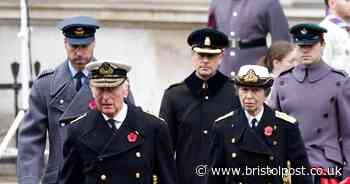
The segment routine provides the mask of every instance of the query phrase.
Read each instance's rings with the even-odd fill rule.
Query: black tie
[[[79,91],[82,85],[82,79],[84,76],[83,72],[79,71],[80,72],[77,72],[75,76],[76,80],[76,91]]]
[[[253,118],[255,119],[252,119],[251,124],[252,127],[251,127],[254,131],[258,132],[258,124],[256,123],[258,123],[257,119]]]
[[[304,81],[308,76],[309,71],[308,70],[310,69],[306,68],[305,69],[305,76]]]
[[[111,128],[113,132],[117,132],[116,125],[115,124],[115,120],[114,119],[111,119],[107,120],[107,122]]]

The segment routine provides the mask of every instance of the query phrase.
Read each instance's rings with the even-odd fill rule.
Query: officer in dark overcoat
[[[194,31],[190,34],[187,41],[192,50],[192,61],[195,71],[191,74],[182,82],[170,86],[165,92],[162,101],[160,111],[160,117],[166,120],[169,126],[175,151],[180,184],[203,184],[203,177],[196,176],[195,169],[196,165],[206,164],[209,157],[209,151],[208,147],[211,140],[211,130],[214,120],[221,115],[239,107],[239,101],[233,90],[234,86],[230,79],[217,70],[222,58],[224,49],[228,43],[228,39],[223,33],[211,29],[205,28]]]
[[[98,61],[93,63],[88,64],[87,68],[90,72],[90,84],[96,104],[96,108],[71,121],[67,129],[67,139],[64,145],[64,163],[61,175],[61,184],[94,184],[98,183],[109,184],[121,183],[126,184],[176,184],[176,169],[171,146],[171,140],[169,131],[165,122],[156,117],[142,111],[141,108],[123,102],[125,89],[122,85],[127,79],[127,73],[130,69],[130,66],[124,64],[113,62]]]
[[[264,184],[268,183],[275,184],[281,184],[285,182],[284,177],[291,173],[291,180],[293,184],[311,184],[312,180],[309,174],[310,168],[302,138],[299,131],[296,119],[284,113],[273,110],[263,103],[269,93],[273,80],[266,67],[255,65],[246,65],[241,67],[238,74],[235,78],[235,82],[242,107],[218,118],[215,122],[214,127],[214,141],[211,147],[211,154],[213,154],[208,172],[208,184]],[[223,168],[226,169],[236,169],[236,173],[232,170],[228,173],[216,173],[212,171]],[[288,165],[286,164],[289,160],[291,172],[287,172]]]

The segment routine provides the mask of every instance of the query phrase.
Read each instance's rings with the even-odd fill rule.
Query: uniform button
[[[275,157],[271,156],[269,158],[271,161],[275,159],[273,158]]]
[[[207,96],[205,96],[205,99],[208,100],[210,98]]]
[[[108,178],[107,177],[105,174],[102,174],[100,177],[101,180],[104,181]]]
[[[64,100],[62,99],[58,102],[62,105],[64,102]]]
[[[328,118],[328,113],[326,113],[324,114],[323,115],[324,118]]]
[[[103,162],[103,158],[102,158],[97,159],[101,162],[102,160]]]
[[[233,16],[237,17],[235,16],[237,16],[237,12],[235,11],[233,12]]]
[[[240,184],[244,184],[241,182],[237,183]]]
[[[230,54],[230,56],[235,56],[237,54],[233,51],[231,51]]]
[[[321,133],[322,131],[321,127],[320,129],[319,127],[317,130],[317,133]]]
[[[273,128],[275,130],[277,130],[277,125],[274,125]]]
[[[236,143],[236,139],[234,138],[232,138],[231,141],[233,144]]]
[[[208,134],[208,131],[207,130],[203,130],[203,131],[204,134]]]
[[[230,32],[230,34],[232,37],[235,36],[235,32]]]
[[[340,81],[336,82],[336,86],[340,86],[342,84],[339,82]]]
[[[332,102],[336,101],[335,100],[335,97],[331,97],[330,100]]]
[[[158,179],[157,175],[153,175],[153,184],[157,184],[158,183]]]
[[[141,157],[141,153],[140,152],[136,152],[136,157],[139,158]]]
[[[140,176],[141,176],[139,172],[138,171],[135,175],[136,178],[140,178]]]
[[[65,126],[65,123],[61,123],[60,126],[63,127]]]
[[[236,158],[237,156],[237,154],[236,153],[232,153],[231,157],[232,155],[232,158]]]
[[[233,128],[236,126],[233,124],[230,126]]]
[[[281,101],[285,100],[285,97],[283,96],[281,96]]]
[[[277,146],[278,142],[277,141],[273,141],[273,145],[276,146]]]

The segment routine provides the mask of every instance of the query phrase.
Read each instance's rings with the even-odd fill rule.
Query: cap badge
[[[245,76],[244,74],[243,77],[243,82],[254,83],[258,82],[258,74],[257,76],[253,69],[250,69]]]
[[[210,46],[211,44],[210,38],[209,37],[205,37],[204,47],[205,46]]]
[[[79,27],[74,30],[74,34],[77,36],[83,36],[85,32],[85,30],[81,27]]]
[[[99,74],[102,75],[111,75],[113,74],[113,70],[112,66],[107,63],[103,63],[100,67],[99,70]]]
[[[301,34],[306,35],[308,32],[304,27],[301,31]]]

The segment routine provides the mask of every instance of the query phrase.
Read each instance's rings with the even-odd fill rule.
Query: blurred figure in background
[[[258,64],[267,68],[269,72],[273,77],[277,77],[280,73],[295,66],[297,63],[298,56],[295,47],[292,43],[284,41],[277,41],[272,44],[268,50],[266,55],[261,58]]]
[[[224,74],[229,77],[232,71],[236,73],[240,67],[240,66],[250,64],[256,64],[260,58],[266,54],[267,50],[267,36],[270,35],[273,42],[279,40],[291,41],[288,32],[288,24],[287,19],[280,4],[279,0],[263,0],[259,1],[255,0],[212,0],[209,11],[208,27],[214,28],[224,33],[229,37],[230,43],[229,48],[225,50],[224,57],[219,69]]]
[[[328,10],[328,14],[319,25],[326,28],[328,32],[324,36],[325,43],[325,47],[323,53],[323,60],[334,68],[344,70],[348,73],[350,72],[350,0],[325,0],[325,4]]]

